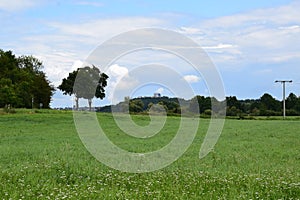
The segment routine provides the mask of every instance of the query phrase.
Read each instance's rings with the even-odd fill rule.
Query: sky
[[[32,55],[43,61],[44,66],[43,70],[53,85],[57,87],[68,74],[82,65],[86,60],[101,44],[122,33],[143,28],[157,28],[174,31],[189,38],[198,44],[207,54],[219,73],[223,83],[226,96],[235,96],[239,99],[257,99],[265,93],[269,93],[277,99],[282,99],[282,85],[274,82],[278,80],[293,80],[293,84],[287,84],[286,90],[288,94],[292,92],[300,96],[300,0],[275,0],[263,1],[259,0],[245,1],[229,0],[225,1],[217,0],[206,1],[190,0],[186,1],[166,0],[101,0],[97,1],[79,0],[9,0],[0,0],[0,49],[11,50],[17,55]],[[105,105],[112,103],[115,87],[127,86],[131,89],[130,97],[145,96],[151,96],[156,92],[169,96],[176,96],[176,89],[156,82],[152,84],[144,85],[138,79],[133,77],[134,67],[155,63],[176,68],[179,74],[192,88],[195,94],[209,96],[210,91],[205,78],[175,56],[170,55],[163,51],[147,51],[147,50],[126,55],[112,63],[104,70],[110,77],[107,88],[107,97],[103,100],[94,100],[94,106]],[[63,95],[58,89],[53,96],[51,107],[73,107],[73,97]],[[145,70],[154,77],[161,72]],[[171,80],[172,76],[164,76]]]

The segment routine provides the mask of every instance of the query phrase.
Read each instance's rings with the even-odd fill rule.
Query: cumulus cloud
[[[72,69],[73,70],[75,70],[79,68],[82,68],[84,64],[84,62],[80,60],[76,60],[73,62]]]
[[[128,69],[125,67],[120,66],[117,64],[113,64],[115,65],[112,65],[108,68],[107,73],[110,76],[117,79],[118,80],[122,78],[123,76],[128,75]]]
[[[129,92],[132,92],[133,88],[138,84],[138,81],[134,78],[129,76],[129,73],[127,68],[119,65],[117,64],[113,64],[115,65],[111,65],[105,73],[109,76],[108,84],[107,89],[108,99],[114,102],[120,101],[121,100],[126,96],[130,96]]]
[[[200,77],[199,77],[195,75],[187,75],[183,77],[185,81],[187,81],[189,83],[195,83],[200,81]]]
[[[62,79],[67,77],[69,73],[75,70],[79,67],[82,67],[83,62],[80,60],[76,60],[74,55],[71,53],[64,52],[61,54],[58,52],[52,52],[48,54],[44,54],[43,50],[41,52],[37,54],[33,54],[33,56],[37,58],[43,62],[44,68],[42,69],[46,74],[53,85],[56,87],[61,83]]]

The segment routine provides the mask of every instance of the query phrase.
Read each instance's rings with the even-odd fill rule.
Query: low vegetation
[[[0,199],[300,199],[300,142],[299,138],[300,122],[293,120],[233,120],[227,119],[223,132],[214,150],[208,156],[201,160],[198,159],[198,153],[209,123],[209,119],[202,119],[197,136],[188,150],[181,158],[165,169],[149,173],[139,174],[124,173],[111,169],[95,160],[87,151],[82,144],[76,132],[71,111],[35,110],[16,110],[16,114],[4,114],[0,116]],[[97,113],[99,120],[111,140],[120,147],[132,151],[149,151],[164,146],[173,136],[180,118],[169,116],[164,134],[159,134],[149,140],[135,139],[123,134],[114,122],[112,115],[108,114]],[[137,115],[132,117],[138,124],[143,125],[147,124],[149,116]]]

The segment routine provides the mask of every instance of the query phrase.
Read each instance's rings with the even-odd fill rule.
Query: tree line
[[[281,116],[283,113],[283,102],[276,99],[271,95],[267,93],[265,93],[258,99],[253,99],[239,100],[235,97],[228,97],[226,98],[227,108],[227,115],[230,116],[244,115],[261,116]],[[294,93],[290,93],[288,97],[286,99],[286,114],[290,116],[296,116],[300,115],[300,97],[297,97]]]
[[[17,56],[12,53],[12,51],[4,51],[0,49],[0,107],[30,108],[35,107],[49,108],[52,95],[54,91],[54,87],[51,85],[44,72],[41,71],[43,67],[42,62],[36,58],[32,56]]]
[[[179,98],[159,97],[143,97],[130,99],[127,97],[121,102],[116,105],[105,106],[98,109],[99,112],[111,112],[112,110],[116,112],[123,112],[128,111],[132,113],[139,113],[148,112],[153,105],[159,105],[165,109],[168,114],[179,114],[183,111],[186,113],[206,115],[207,116],[211,115],[214,112],[224,112],[224,109],[221,109],[224,104],[226,107],[226,116],[235,116],[239,117],[250,116],[282,116],[282,101],[277,100],[269,94],[265,93],[258,99],[254,99],[238,100],[236,96],[232,96],[226,97],[226,101],[219,101],[213,97],[207,97],[198,95],[189,100]],[[300,116],[300,97],[295,95],[294,93],[290,93],[286,100],[286,114],[290,116]],[[212,102],[216,105],[214,110],[212,112]]]

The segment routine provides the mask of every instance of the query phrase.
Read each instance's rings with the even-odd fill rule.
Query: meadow
[[[227,119],[221,136],[213,151],[203,159],[198,158],[199,150],[209,124],[209,119],[201,119],[197,135],[193,143],[183,156],[171,165],[161,170],[147,173],[127,173],[114,170],[100,163],[85,149],[75,129],[72,112],[68,111],[35,110],[20,110],[13,114],[0,114],[0,199],[300,199],[300,121],[295,119],[285,120],[268,120],[264,119],[254,120],[245,120]],[[169,117],[166,124],[161,133],[150,139],[137,139],[123,134],[114,122],[112,115],[108,114],[97,114],[100,123],[105,129],[109,138],[118,146],[129,151],[144,152],[152,151],[161,148],[171,140],[178,127],[180,117]],[[137,115],[132,117],[138,125],[146,125],[149,121],[149,116]]]

